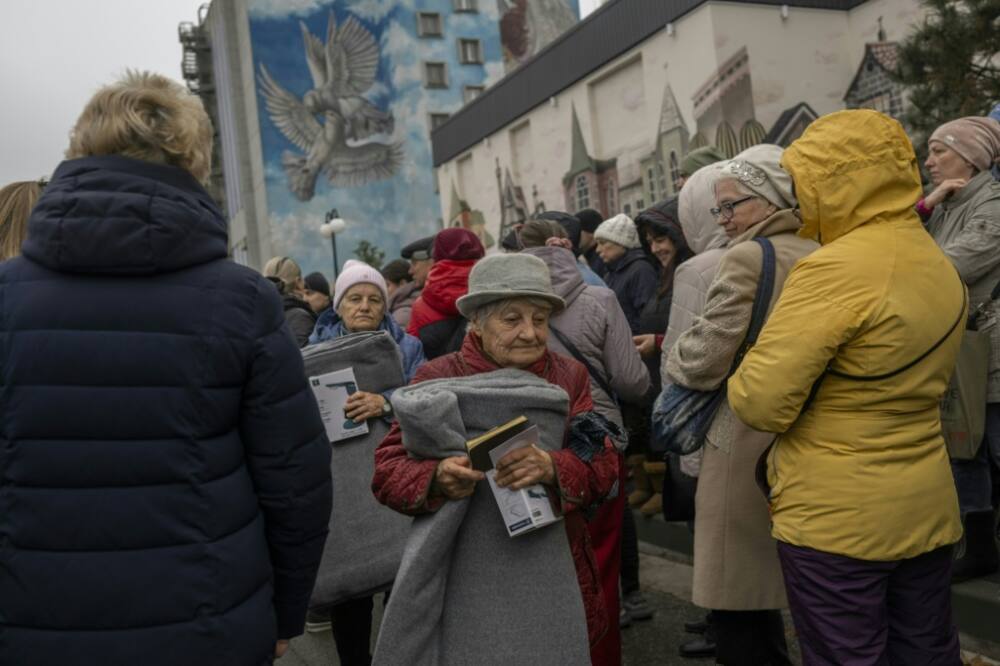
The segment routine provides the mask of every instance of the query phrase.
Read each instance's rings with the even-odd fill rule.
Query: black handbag
[[[684,522],[693,520],[695,513],[695,497],[698,477],[693,477],[686,474],[680,469],[680,455],[673,453],[667,453],[664,458],[666,469],[662,489],[662,512],[664,520],[670,522]]]
[[[726,400],[726,383],[724,380],[718,389],[707,391],[694,390],[677,384],[672,384],[663,389],[654,404],[651,420],[651,441],[653,450],[687,455],[701,448],[707,433],[721,404]],[[755,236],[752,240],[760,245],[762,250],[762,265],[753,304],[751,318],[745,338],[734,358],[727,378],[737,370],[745,354],[755,342],[764,324],[775,284],[776,261],[774,248],[769,239]]]

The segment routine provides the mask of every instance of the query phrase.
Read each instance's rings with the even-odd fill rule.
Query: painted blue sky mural
[[[455,13],[450,0],[404,0],[250,0],[250,31],[257,82],[257,97],[273,252],[295,258],[306,271],[321,270],[329,274],[332,262],[329,244],[317,231],[327,211],[336,207],[349,226],[337,239],[341,266],[361,240],[367,240],[385,251],[387,260],[397,257],[402,245],[440,229],[442,214],[435,188],[429,137],[429,117],[432,112],[452,113],[461,107],[463,86],[496,81],[503,73],[496,1],[481,1],[480,12]],[[338,77],[323,94],[310,93],[314,86],[299,21],[303,22],[313,36],[314,61],[322,70],[331,10],[337,26],[335,44],[345,45],[354,64],[351,81]],[[444,24],[442,38],[421,38],[416,35],[417,10],[441,13]],[[460,37],[481,39],[484,65],[459,64],[457,43]],[[423,65],[427,61],[447,63],[448,89],[425,89]],[[321,172],[311,193],[308,175],[290,178],[287,163],[295,174],[319,164],[335,164],[334,184]],[[344,158],[355,165],[360,156],[377,167],[351,173],[352,165],[342,168]],[[377,66],[372,67],[372,41],[377,47]],[[262,64],[271,80],[262,76]]]

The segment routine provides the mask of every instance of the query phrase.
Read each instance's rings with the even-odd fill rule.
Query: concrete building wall
[[[574,208],[575,196],[564,188],[563,177],[569,168],[572,150],[571,119],[575,110],[589,156],[596,160],[617,159],[616,213],[629,205],[634,216],[638,202],[648,206],[665,193],[650,186],[649,169],[659,181],[656,159],[660,159],[669,182],[669,153],[681,144],[679,127],[674,134],[658,135],[664,86],[672,88],[685,129],[693,138],[701,123],[708,131],[708,143],[714,142],[717,125],[728,121],[738,142],[745,122],[756,119],[768,131],[784,111],[804,101],[821,115],[844,108],[843,98],[864,56],[864,44],[875,39],[880,15],[891,40],[901,38],[922,15],[918,0],[870,0],[852,11],[790,7],[784,16],[780,5],[709,1],[658,32],[501,129],[488,135],[456,158],[437,165],[441,198],[446,197],[459,161],[468,160],[488,167],[476,170],[474,181],[467,174],[462,177],[462,196],[472,208],[483,212],[489,232],[495,233],[499,224],[499,192],[492,168],[496,160],[513,171],[516,182],[528,192],[535,188],[548,208]],[[746,76],[731,76],[732,62],[744,50]],[[696,109],[696,97],[711,91],[701,109]],[[518,135],[530,126],[530,143]],[[529,145],[534,155],[526,158],[524,145]],[[895,23],[891,32],[889,16]]]

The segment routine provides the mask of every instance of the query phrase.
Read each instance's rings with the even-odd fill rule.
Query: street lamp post
[[[339,265],[337,252],[336,235],[342,232],[346,227],[346,223],[339,215],[338,210],[335,208],[326,213],[325,223],[320,226],[320,232],[323,236],[331,239],[332,247],[334,270],[334,279],[335,281],[339,273]]]

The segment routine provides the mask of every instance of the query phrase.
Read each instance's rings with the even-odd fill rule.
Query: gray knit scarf
[[[585,610],[564,525],[552,525],[515,538],[509,537],[489,485],[482,481],[471,498],[446,502],[438,511],[414,519],[391,597],[383,620],[374,657],[375,666],[428,666],[508,664],[587,664],[590,660]],[[436,459],[465,454],[465,441],[523,414],[539,427],[542,449],[561,449],[567,424],[568,396],[561,388],[521,370],[501,370],[467,377],[432,380],[397,390],[391,400],[402,430],[404,447],[413,458]]]
[[[411,519],[395,512],[377,502],[369,486],[374,472],[374,450],[388,432],[389,427],[383,418],[368,419],[369,434],[332,444],[331,468],[333,483],[333,505],[323,557],[310,603],[311,608],[321,608],[353,598],[369,596],[390,586],[401,561],[405,538]],[[389,333],[380,331],[355,333],[305,348],[303,356],[307,376],[316,376],[352,366],[359,390],[379,394],[404,384],[401,353]]]

